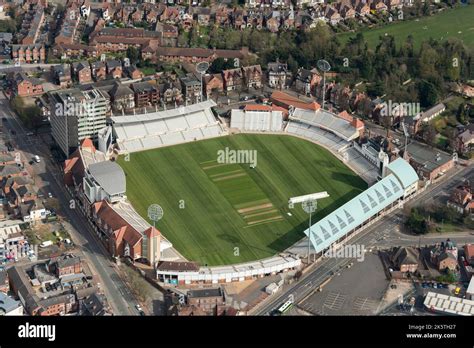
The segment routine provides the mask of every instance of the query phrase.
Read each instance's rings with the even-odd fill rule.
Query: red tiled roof
[[[160,231],[153,227],[151,227],[144,231],[144,232],[147,236],[150,239],[154,237],[156,237],[160,235]]]
[[[348,121],[351,122],[353,121],[353,117],[345,110],[341,112],[338,114],[338,118],[339,117]]]
[[[354,117],[351,124],[352,124],[353,127],[357,129],[364,128],[365,126],[364,122],[361,120],[355,117]]]
[[[93,149],[94,152],[96,149],[91,139],[90,138],[86,138],[84,139],[83,139],[80,145],[83,148],[89,148]]]
[[[274,91],[270,98],[273,102],[278,104],[283,107],[288,109],[291,105],[297,108],[309,110],[313,110],[315,111],[320,109],[320,105],[316,102],[310,102],[312,103],[305,102],[296,97],[292,96],[280,91]]]
[[[466,244],[464,247],[465,254],[466,258],[466,260],[470,260],[474,259],[474,244]]]

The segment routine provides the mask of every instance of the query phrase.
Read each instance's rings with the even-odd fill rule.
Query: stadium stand
[[[320,109],[315,111],[296,108],[290,115],[290,121],[297,121],[329,132],[346,141],[350,141],[359,137],[359,129],[354,123],[347,120],[325,110]]]
[[[341,152],[350,146],[351,144],[350,142],[338,137],[330,132],[324,130],[317,127],[296,121],[290,121],[286,129],[288,133],[300,136],[314,141],[323,145],[333,151],[337,152]]]
[[[203,102],[184,107],[170,110],[137,115],[117,116],[111,117],[114,136],[117,144],[120,150],[126,152],[134,152],[197,140],[225,135],[226,133],[212,113],[211,108],[216,105],[211,99]]]
[[[282,130],[283,122],[283,115],[282,111],[263,110],[261,111],[247,110],[233,109],[231,115],[231,128],[236,128],[241,130],[250,131],[272,131],[277,132]]]
[[[376,216],[385,209],[391,207],[415,192],[418,186],[418,175],[408,162],[400,158],[387,165],[387,174],[384,178],[328,215],[314,224],[308,229],[304,231],[305,235],[310,235],[310,239],[316,252],[318,253],[329,247],[334,243],[350,234]]]

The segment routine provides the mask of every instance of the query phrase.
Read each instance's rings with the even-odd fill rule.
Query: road
[[[7,70],[22,69],[26,69],[43,68],[47,69],[60,64],[49,64],[45,63],[29,64],[25,64],[27,63],[18,65],[12,64],[0,64],[0,70]]]
[[[62,176],[57,165],[52,162],[48,147],[36,137],[26,135],[26,132],[14,113],[10,109],[8,102],[4,95],[0,92],[0,117],[5,117],[9,128],[16,130],[16,136],[11,136],[16,151],[20,152],[27,163],[35,155],[40,155],[41,161],[31,166],[26,165],[35,180],[36,184],[48,192],[52,193],[60,202],[67,221],[68,230],[73,241],[83,254],[88,262],[96,272],[99,278],[101,287],[104,291],[115,315],[140,315],[134,306],[138,303],[115,269],[116,265],[112,261],[108,253],[96,238],[95,233],[87,222],[85,218],[78,209],[69,209],[71,198],[62,183]],[[4,133],[9,132],[4,126]]]
[[[353,259],[341,258],[324,258],[315,265],[297,282],[290,285],[285,285],[282,291],[275,296],[270,297],[254,309],[250,315],[267,315],[293,296],[294,303],[298,303],[304,298],[315,291],[325,281],[331,277],[331,273],[333,274],[341,270],[349,263],[354,261]],[[402,246],[416,246],[421,242],[422,245],[437,242],[445,241],[448,236],[454,237],[454,234],[437,235],[423,236],[421,240],[419,236],[403,234],[399,231],[400,219],[399,210],[395,210],[351,239],[351,244],[355,244],[364,245],[366,249],[377,247],[383,248],[401,245]],[[445,181],[434,185],[429,189],[417,196],[410,204],[416,204],[416,202],[422,202],[428,197],[432,197],[440,194],[458,185],[461,180],[474,174],[474,166],[456,168],[457,172]],[[466,234],[456,235],[456,241],[460,244],[468,242],[474,242],[474,235]]]

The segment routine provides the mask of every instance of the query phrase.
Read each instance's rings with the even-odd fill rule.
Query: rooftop
[[[99,185],[110,195],[115,195],[125,193],[126,189],[126,184],[125,175],[122,168],[115,162],[109,161],[104,161],[100,162],[89,164],[89,171]]]

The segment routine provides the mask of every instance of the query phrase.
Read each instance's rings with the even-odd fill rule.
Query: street
[[[67,221],[66,225],[73,241],[85,257],[87,261],[96,272],[99,278],[101,287],[108,299],[115,315],[139,315],[135,307],[138,302],[119,276],[115,269],[116,265],[112,261],[108,253],[100,242],[96,239],[95,234],[86,220],[79,210],[70,208],[71,197],[62,184],[62,176],[57,165],[52,162],[48,146],[33,136],[27,136],[26,132],[14,113],[10,109],[8,101],[2,93],[0,97],[1,116],[8,120],[3,124],[16,131],[16,135],[11,137],[15,150],[22,155],[26,164],[35,154],[40,157],[41,161],[28,168],[37,185],[44,191],[51,192],[60,202]],[[4,129],[4,134],[10,130]]]

